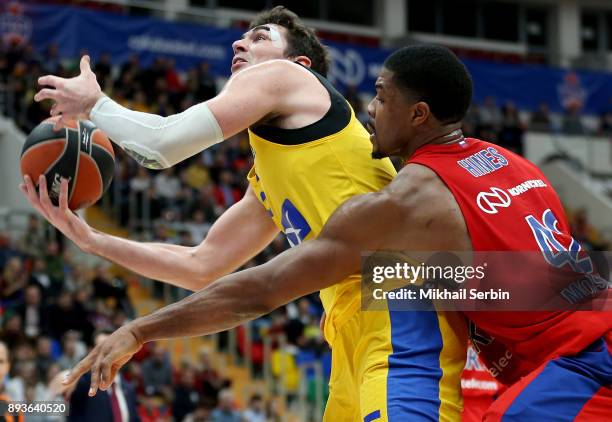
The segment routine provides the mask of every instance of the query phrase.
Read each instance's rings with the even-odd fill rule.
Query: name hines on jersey
[[[493,147],[488,147],[488,148],[481,150],[476,153],[458,161],[456,163],[475,177],[480,177],[494,172],[508,165],[509,163],[507,159]]]

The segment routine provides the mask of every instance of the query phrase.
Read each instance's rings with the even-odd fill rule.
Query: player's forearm
[[[143,343],[163,339],[204,335],[223,331],[234,327],[268,313],[274,309],[268,297],[269,292],[261,282],[266,276],[260,275],[262,267],[232,274],[223,278],[177,303],[172,304],[144,317],[135,320],[129,325],[132,331],[139,341]]]
[[[205,335],[229,329],[265,314],[295,299],[322,289],[342,280],[359,268],[359,255],[338,253],[336,249],[326,247],[324,243],[313,240],[297,248],[287,251],[265,264],[226,276],[200,291],[177,303],[170,305],[131,323],[130,327],[141,343],[177,337]]]
[[[114,142],[122,148],[142,165],[146,167],[155,169],[166,168],[184,160],[223,140],[224,136],[216,119],[209,109],[206,103],[197,104],[178,114],[166,117],[148,113],[134,111],[122,106],[108,97],[100,97],[90,112],[90,119]]]
[[[213,267],[207,267],[206,262],[196,257],[193,248],[182,246],[159,243],[150,243],[138,242],[95,231],[92,236],[93,240],[87,251],[100,256],[145,277],[165,282],[194,291],[202,288],[223,274],[219,274],[219,270]]]

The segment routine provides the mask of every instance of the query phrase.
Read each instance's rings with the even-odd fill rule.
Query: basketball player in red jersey
[[[492,376],[485,365],[479,357],[477,351],[471,343],[467,350],[467,354],[466,365],[462,373],[461,384],[464,406],[461,418],[461,422],[481,422],[484,414],[493,402],[501,393],[503,389],[502,385]]]
[[[581,250],[571,237],[566,217],[558,197],[541,172],[530,162],[498,146],[463,136],[460,127],[472,97],[472,83],[466,69],[448,49],[434,46],[414,46],[398,50],[387,59],[376,83],[377,95],[369,105],[375,158],[401,154],[408,162],[392,183],[380,191],[351,198],[335,211],[318,237],[280,255],[266,264],[227,276],[182,301],[135,320],[118,330],[74,368],[66,383],[74,382],[84,372],[92,369],[92,391],[108,388],[115,372],[146,342],[159,339],[206,334],[229,328],[265,313],[298,297],[329,286],[360,269],[362,251],[536,251],[558,266],[583,266],[585,261],[571,258],[580,255],[559,252]],[[612,318],[605,312],[552,312],[475,312],[466,314],[478,328],[472,330],[474,344],[482,351],[487,364],[507,367],[498,378],[509,386],[483,417],[488,421],[608,420],[612,402]],[[542,181],[489,213],[477,206],[477,194],[493,189],[506,190],[532,180]],[[493,359],[491,351],[501,350],[504,365]],[[411,350],[398,350],[409,362]],[[411,400],[392,391],[395,400]],[[413,420],[432,420],[425,415]]]

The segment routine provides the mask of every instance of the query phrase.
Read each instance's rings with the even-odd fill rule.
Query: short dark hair
[[[287,39],[288,45],[284,53],[288,57],[307,56],[311,61],[311,69],[326,77],[329,66],[329,56],[326,49],[318,38],[313,30],[304,25],[296,14],[283,6],[277,6],[271,9],[266,10],[258,14],[251,22],[249,27],[250,29],[265,24],[275,24],[284,27],[287,31],[288,35]]]
[[[384,67],[393,73],[393,82],[399,87],[407,91],[408,95],[416,96],[418,100],[427,103],[433,115],[440,121],[444,123],[454,123],[463,119],[470,105],[472,98],[472,80],[465,66],[452,51],[445,47],[434,45],[415,45],[402,48],[391,54],[384,62]]]

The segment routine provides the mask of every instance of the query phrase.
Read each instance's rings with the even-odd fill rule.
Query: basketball
[[[61,178],[69,180],[68,195],[68,204],[70,209],[74,210],[89,207],[98,201],[111,183],[114,171],[114,152],[108,137],[91,122],[86,120],[70,121],[62,128],[56,131],[53,126],[58,118],[49,118],[44,121],[34,128],[28,136],[22,150],[20,163],[22,175],[28,175],[36,185],[41,174],[45,174],[49,196],[53,204],[57,206],[59,200]]]

